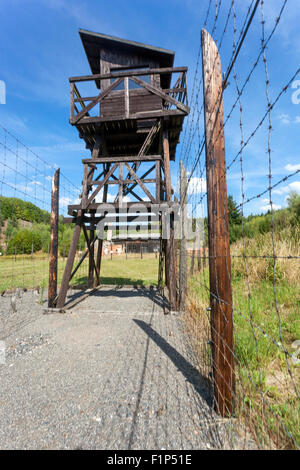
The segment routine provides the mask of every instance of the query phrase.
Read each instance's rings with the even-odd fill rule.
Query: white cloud
[[[62,207],[66,207],[71,204],[73,204],[75,205],[80,203],[80,200],[78,199],[72,199],[68,197],[61,197],[59,200],[59,205]]]
[[[260,210],[263,212],[267,212],[272,210],[272,207],[274,211],[281,209],[282,207],[283,206],[279,205],[273,203],[271,208],[271,204],[267,204],[263,206],[260,207]]]
[[[275,190],[273,190],[273,194],[280,195],[287,194],[291,192],[291,191],[295,191],[299,193],[300,193],[300,181],[295,181],[286,186],[283,187]]]
[[[291,119],[289,115],[287,114],[280,114],[278,118],[282,124],[287,125],[291,124]]]
[[[190,179],[188,187],[188,194],[198,194],[205,193],[207,190],[206,180],[204,178],[200,178],[194,177]]]
[[[279,121],[284,125],[299,124],[300,124],[300,116],[291,117],[289,114],[285,114],[285,113],[278,116]]]
[[[59,205],[62,207],[67,207],[70,203],[71,205],[71,199],[67,197],[61,197],[59,200]]]
[[[285,170],[292,172],[299,170],[300,170],[300,163],[298,164],[294,164],[296,165],[289,164],[285,166]]]
[[[6,128],[10,131],[21,134],[22,134],[29,129],[28,128],[24,120],[17,116],[12,114],[1,113],[0,117],[3,124],[5,128]]]
[[[300,193],[300,181],[296,181],[292,183],[290,183],[289,187],[291,191],[295,191]]]

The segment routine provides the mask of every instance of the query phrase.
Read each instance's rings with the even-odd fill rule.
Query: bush
[[[294,222],[299,224],[300,220],[300,196],[297,192],[293,191],[292,191],[289,196],[288,199],[288,206],[294,218]]]
[[[30,254],[32,251],[35,252],[40,250],[42,246],[41,238],[39,232],[32,230],[26,229],[22,229],[17,232],[9,241],[7,247],[7,254]]]
[[[38,232],[40,236],[42,245],[41,247],[43,252],[45,253],[49,253],[50,245],[50,226],[44,224],[34,225],[34,230]]]
[[[69,251],[73,235],[74,228],[73,226],[71,227],[65,228],[59,241],[59,254],[62,256],[67,256]],[[78,248],[79,250],[83,250],[85,246],[85,241],[83,233],[81,233],[78,244]]]
[[[240,225],[230,225],[229,228],[229,233],[230,243],[234,243],[241,238],[242,234],[242,226]]]
[[[13,218],[8,220],[7,225],[5,231],[5,235],[7,240],[12,237],[17,233],[17,230],[19,225],[17,219]]]

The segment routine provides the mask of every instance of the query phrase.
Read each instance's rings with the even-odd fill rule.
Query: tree
[[[39,251],[41,249],[42,245],[40,234],[36,231],[27,229],[22,229],[17,232],[9,241],[7,247],[7,254],[29,254],[33,252]]]
[[[238,206],[236,202],[230,194],[228,197],[228,209],[229,223],[230,227],[232,225],[239,225],[242,223],[242,219],[241,210]]]
[[[296,191],[292,191],[289,195],[287,199],[288,205],[288,207],[295,217],[299,220],[300,218],[300,196]]]

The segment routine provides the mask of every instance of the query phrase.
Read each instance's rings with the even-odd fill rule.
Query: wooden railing
[[[69,79],[70,83],[70,96],[71,100],[70,119],[71,124],[80,124],[93,121],[106,120],[101,114],[99,107],[95,117],[90,115],[90,111],[103,101],[106,98],[110,98],[114,96],[117,88],[124,83],[124,89],[118,95],[124,104],[124,114],[115,116],[116,119],[128,119],[136,117],[136,110],[131,111],[130,98],[136,90],[130,89],[130,81],[134,83],[138,89],[142,89],[150,95],[156,95],[161,101],[161,111],[149,109],[147,114],[170,114],[171,111],[176,111],[185,115],[189,113],[187,88],[187,67],[148,69],[129,71],[116,71],[106,74],[97,74],[85,76],[72,77]],[[97,95],[84,97],[80,93],[78,87],[81,82],[94,82],[101,85],[101,81],[115,79],[115,81]],[[164,89],[154,83],[149,83],[142,78],[145,76],[153,76],[158,77],[166,74],[174,74],[179,75],[173,87],[168,89]],[[78,109],[78,103],[82,109]]]

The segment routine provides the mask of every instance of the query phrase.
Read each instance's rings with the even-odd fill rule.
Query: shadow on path
[[[135,285],[129,287],[120,285],[112,286],[107,286],[103,285],[99,290],[94,291],[90,293],[89,297],[97,297],[101,298],[110,297],[115,297],[120,299],[144,297],[149,299],[163,309],[169,309],[169,304],[168,300],[165,296],[160,294],[157,288],[148,288],[141,286],[133,286]],[[84,295],[86,291],[75,292],[72,296],[71,295],[68,299],[66,306],[74,300],[78,299]],[[74,286],[71,287],[74,289]]]
[[[147,334],[149,338],[153,340],[156,344],[171,360],[177,368],[185,377],[195,390],[207,404],[211,407],[212,405],[212,401],[210,397],[209,384],[207,379],[199,373],[199,371],[189,362],[172,346],[159,334],[148,324],[141,320],[134,319],[133,321]]]

